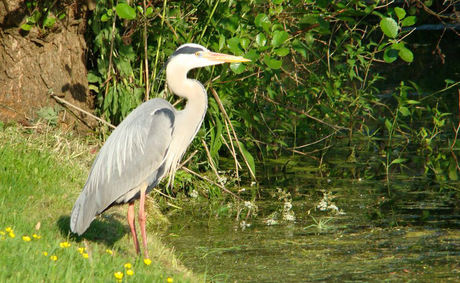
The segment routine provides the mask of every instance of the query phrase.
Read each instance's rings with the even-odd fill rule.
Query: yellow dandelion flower
[[[45,256],[46,256],[49,254],[45,251],[41,253]]]
[[[127,271],[126,269],[126,273],[128,276],[132,276],[134,273],[132,269],[128,269]]]
[[[131,269],[132,267],[133,266],[129,263],[125,263],[127,264],[124,264],[124,268],[127,269]]]
[[[118,281],[122,281],[123,277],[124,274],[122,272],[118,271],[119,272],[114,273],[114,275],[117,280]]]
[[[23,236],[22,239],[27,242],[31,241],[31,238],[28,236]]]
[[[85,248],[83,247],[81,247],[77,249],[79,253],[83,254],[85,250]]]
[[[149,265],[153,262],[149,259],[147,258],[145,259],[144,260],[144,264]]]
[[[174,278],[168,277],[166,281],[168,282],[166,283],[173,283],[173,279]]]
[[[33,238],[35,239],[39,239],[42,237],[36,234],[33,234]]]
[[[61,248],[66,248],[71,246],[71,244],[67,242],[61,242],[60,245]]]
[[[11,230],[8,235],[10,236],[8,237],[14,238],[15,236],[14,232]]]
[[[58,259],[56,255],[52,255],[51,257],[50,255],[50,259],[54,261],[58,261],[56,260]]]
[[[9,233],[9,232],[13,232],[13,229],[10,227],[8,227],[4,230]]]
[[[0,231],[0,235],[5,235],[6,233],[4,231]]]
[[[113,251],[109,249],[106,249],[106,253],[110,254],[111,256],[113,253]]]
[[[82,256],[85,258],[89,258],[89,254],[87,253],[82,253]]]

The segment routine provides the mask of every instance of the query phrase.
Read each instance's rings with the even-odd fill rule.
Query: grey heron
[[[199,44],[184,44],[173,53],[166,64],[166,77],[167,85],[174,94],[187,100],[185,107],[181,110],[176,109],[164,99],[156,98],[143,103],[129,114],[112,133],[102,147],[93,164],[87,180],[73,208],[70,223],[71,231],[80,235],[86,231],[95,217],[114,205],[129,203],[127,216],[136,251],[139,255],[140,251],[136,230],[134,206],[134,201],[140,199],[138,217],[144,250],[144,257],[148,258],[147,242],[145,226],[146,219],[145,212],[145,197],[165,176],[169,176],[170,182],[174,177],[177,167],[187,148],[195,136],[203,121],[207,108],[207,93],[202,84],[196,80],[187,78],[187,74],[191,69],[225,63],[251,61],[242,57],[212,52]]]

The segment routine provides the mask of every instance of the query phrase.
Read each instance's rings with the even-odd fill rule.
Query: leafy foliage
[[[117,3],[99,0],[90,23],[92,40],[91,69],[87,77],[95,94],[99,114],[116,125],[134,108],[149,97],[160,96],[173,101],[174,97],[162,89],[160,70],[170,54],[181,44],[189,42],[199,43],[214,51],[241,55],[252,60],[252,64],[232,64],[230,68],[218,66],[194,71],[192,75],[204,83],[209,93],[209,109],[204,125],[192,147],[201,148],[203,139],[209,147],[209,156],[201,149],[192,159],[193,163],[208,169],[202,161],[211,158],[216,165],[221,157],[232,157],[238,165],[241,161],[235,153],[242,157],[247,168],[254,170],[256,161],[279,156],[288,152],[308,156],[331,145],[336,137],[346,135],[352,144],[354,136],[386,134],[390,136],[389,149],[402,136],[406,143],[415,137],[427,140],[427,128],[412,127],[430,115],[435,115],[438,122],[449,117],[440,110],[439,98],[431,97],[417,100],[402,98],[408,90],[402,84],[399,96],[392,96],[393,101],[385,101],[380,94],[379,86],[384,78],[376,72],[375,66],[384,62],[401,64],[413,62],[415,57],[406,41],[412,31],[411,27],[417,22],[417,10],[412,7],[401,7],[394,5],[380,5],[380,2],[356,1],[218,1],[157,1],[146,4],[140,1],[131,6],[121,0]],[[388,149],[384,163],[385,167],[405,165],[404,150],[395,158]],[[445,122],[436,124],[433,137],[445,127]],[[389,106],[395,101],[399,104],[396,109]],[[209,84],[209,78],[216,78]]]

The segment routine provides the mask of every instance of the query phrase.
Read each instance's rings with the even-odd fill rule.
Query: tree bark
[[[86,60],[87,46],[84,37],[87,13],[84,1],[44,1],[45,5],[51,5],[52,17],[57,17],[57,13],[65,13],[65,17],[61,20],[57,19],[55,24],[51,28],[45,27],[39,22],[28,32],[21,29],[21,25],[27,23],[27,18],[32,13],[23,2],[16,0],[0,0],[0,120],[7,123],[15,121],[25,124],[32,124],[40,118],[37,112],[41,108],[49,106],[55,109],[56,101],[50,96],[50,92],[83,109],[89,110],[91,103],[87,79]],[[72,109],[60,108],[58,120],[61,127],[81,130],[88,129],[87,120],[84,114],[76,112]],[[35,7],[36,11],[44,7]]]

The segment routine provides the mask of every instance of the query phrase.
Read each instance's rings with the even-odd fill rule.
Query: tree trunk
[[[0,120],[7,123],[15,121],[25,124],[32,124],[42,117],[36,112],[45,107],[51,107],[51,113],[56,114],[56,121],[61,127],[81,130],[88,129],[87,122],[83,122],[86,118],[83,114],[71,108],[55,107],[56,101],[49,95],[52,93],[83,109],[88,110],[92,104],[89,94],[86,65],[86,43],[84,37],[86,25],[86,7],[82,1],[44,1],[43,7],[26,7],[26,3],[16,0],[0,0]],[[55,24],[50,27],[46,27],[40,21],[32,26],[31,30],[27,32],[19,27],[27,22],[27,18],[35,11],[44,11],[45,4],[51,13],[47,16],[56,18]],[[65,13],[65,17],[61,20],[57,19],[58,13]],[[49,118],[44,120],[49,122]]]

